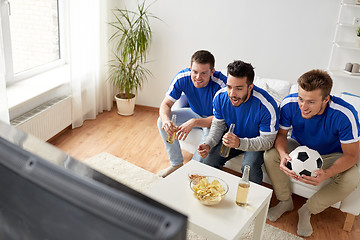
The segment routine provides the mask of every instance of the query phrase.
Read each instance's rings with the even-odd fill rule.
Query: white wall
[[[303,73],[314,68],[326,69],[330,54],[340,4],[340,0],[304,0],[300,1],[288,0],[260,0],[256,1],[248,0],[157,0],[151,7],[151,12],[164,21],[152,21],[153,32],[153,41],[148,66],[154,76],[147,81],[138,95],[137,104],[155,107],[159,106],[172,79],[179,70],[189,66],[192,53],[199,49],[207,49],[215,55],[217,69],[224,69],[230,61],[238,59],[252,63],[258,76],[263,77],[283,79],[293,82]],[[112,0],[113,6],[121,7],[125,5],[129,8],[135,7],[136,0],[124,0],[120,2]]]

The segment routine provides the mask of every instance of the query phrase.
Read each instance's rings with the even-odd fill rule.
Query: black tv
[[[186,239],[187,220],[186,216],[102,174],[71,157],[53,146],[8,125],[0,121],[0,239],[32,240],[53,239],[84,239],[88,240],[95,239]]]

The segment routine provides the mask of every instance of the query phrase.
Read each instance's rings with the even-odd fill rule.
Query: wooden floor
[[[50,140],[49,142],[75,158],[79,160],[84,160],[97,154],[103,152],[107,152],[154,173],[168,166],[169,162],[157,128],[156,123],[158,116],[158,109],[140,106],[136,106],[134,116],[119,116],[114,108],[112,111],[99,114],[96,120],[87,120],[82,127],[75,129],[67,129]],[[313,235],[307,239],[345,240],[350,239],[360,239],[360,216],[356,217],[354,225],[350,233],[343,231],[342,229],[346,214],[337,209],[330,208],[321,213],[312,216],[311,220],[314,231]],[[272,223],[267,220],[267,223],[296,235],[298,216],[296,210],[283,215],[277,222]],[[294,198],[295,210],[300,208],[305,203],[306,199],[295,195]],[[191,159],[192,155],[183,151],[185,162]],[[271,207],[277,203],[274,196],[271,202]]]

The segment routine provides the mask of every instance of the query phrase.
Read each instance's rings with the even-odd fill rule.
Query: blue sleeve
[[[278,131],[279,123],[279,111],[277,105],[275,101],[271,101],[273,102],[270,102],[270,106],[266,107],[265,105],[262,105],[263,110],[261,110],[262,115],[261,118],[260,126],[259,127],[261,132],[273,133],[277,131]]]
[[[287,129],[291,127],[292,126],[291,115],[291,103],[288,103],[280,107],[280,114],[279,125]]]
[[[182,79],[184,78],[180,75],[182,75],[183,71],[180,71],[174,78],[172,81],[166,94],[172,101],[175,101],[179,99],[183,91],[184,90],[182,90],[184,86],[182,86],[184,82]]]
[[[216,95],[213,102],[213,106],[214,116],[216,119],[223,120],[224,118],[223,114],[222,113],[220,101],[220,94]]]
[[[351,142],[355,142],[359,140],[359,121],[357,115],[350,111],[349,110],[350,114],[343,114],[339,115],[337,121],[337,126],[339,134],[340,140],[342,143]]]
[[[221,80],[226,84],[227,82],[227,78],[223,73],[219,71],[219,73],[217,77]]]

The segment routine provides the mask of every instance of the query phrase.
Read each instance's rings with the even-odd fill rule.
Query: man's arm
[[[171,109],[172,105],[173,107],[174,102],[173,102],[169,99],[166,97],[165,97],[162,102],[159,109],[159,115],[162,122],[162,129],[168,133],[169,135],[173,134],[173,128],[170,117]]]
[[[193,118],[187,121],[181,125],[177,128],[177,139],[181,140],[185,140],[188,135],[193,128],[196,127],[206,127],[210,128],[213,117],[214,116],[210,116],[206,118]],[[161,120],[163,124],[162,127],[167,133],[171,135],[173,133],[173,129],[170,118],[171,108],[174,104],[174,102],[169,99],[170,98],[165,97],[162,102],[160,106],[159,113]]]
[[[341,144],[341,145],[343,152],[343,156],[336,160],[333,165],[324,171],[329,177],[333,176],[337,174],[345,171],[352,167],[358,162],[359,154],[359,141],[357,142],[345,144]]]
[[[211,126],[211,125],[213,118],[213,116],[213,115],[206,118],[195,118],[193,119],[194,123],[194,126],[199,127],[203,127],[210,128]]]
[[[226,124],[225,120],[221,120],[214,118],[213,118],[209,134],[206,139],[204,144],[208,144],[210,148],[210,149],[214,147],[219,143],[221,138],[223,134],[226,129]]]
[[[299,180],[305,183],[315,185],[315,186],[319,184],[325,180],[337,174],[345,171],[352,167],[358,162],[359,154],[359,141],[358,141],[354,143],[342,144],[341,145],[343,151],[343,155],[335,161],[333,165],[327,169],[323,170],[322,168],[314,173],[318,176],[314,177],[302,176],[303,177]]]
[[[281,159],[283,159],[287,154],[288,156],[288,144],[287,140],[288,130],[283,129],[279,128],[274,144],[274,146],[278,152],[279,154]]]
[[[238,146],[236,149],[244,151],[264,151],[270,149],[273,145],[276,137],[276,133],[270,134],[261,134],[260,132],[260,136],[253,138],[239,138],[239,143],[237,144]]]
[[[187,121],[180,126],[178,127],[177,138],[180,140],[185,140],[188,135],[193,128],[196,127],[205,127],[210,128],[213,117],[214,116],[210,116],[206,118],[193,118]]]
[[[212,121],[210,131],[205,141],[205,143],[200,144],[198,147],[198,152],[201,157],[204,158],[209,154],[210,149],[218,144],[226,128],[226,124],[225,120],[219,120],[213,117]]]
[[[275,141],[274,146],[276,150],[277,150],[280,156],[280,169],[286,174],[290,177],[297,179],[299,178],[294,171],[291,170],[286,167],[286,162],[291,159],[288,152],[288,143],[287,139],[288,133],[289,130],[279,128]]]

